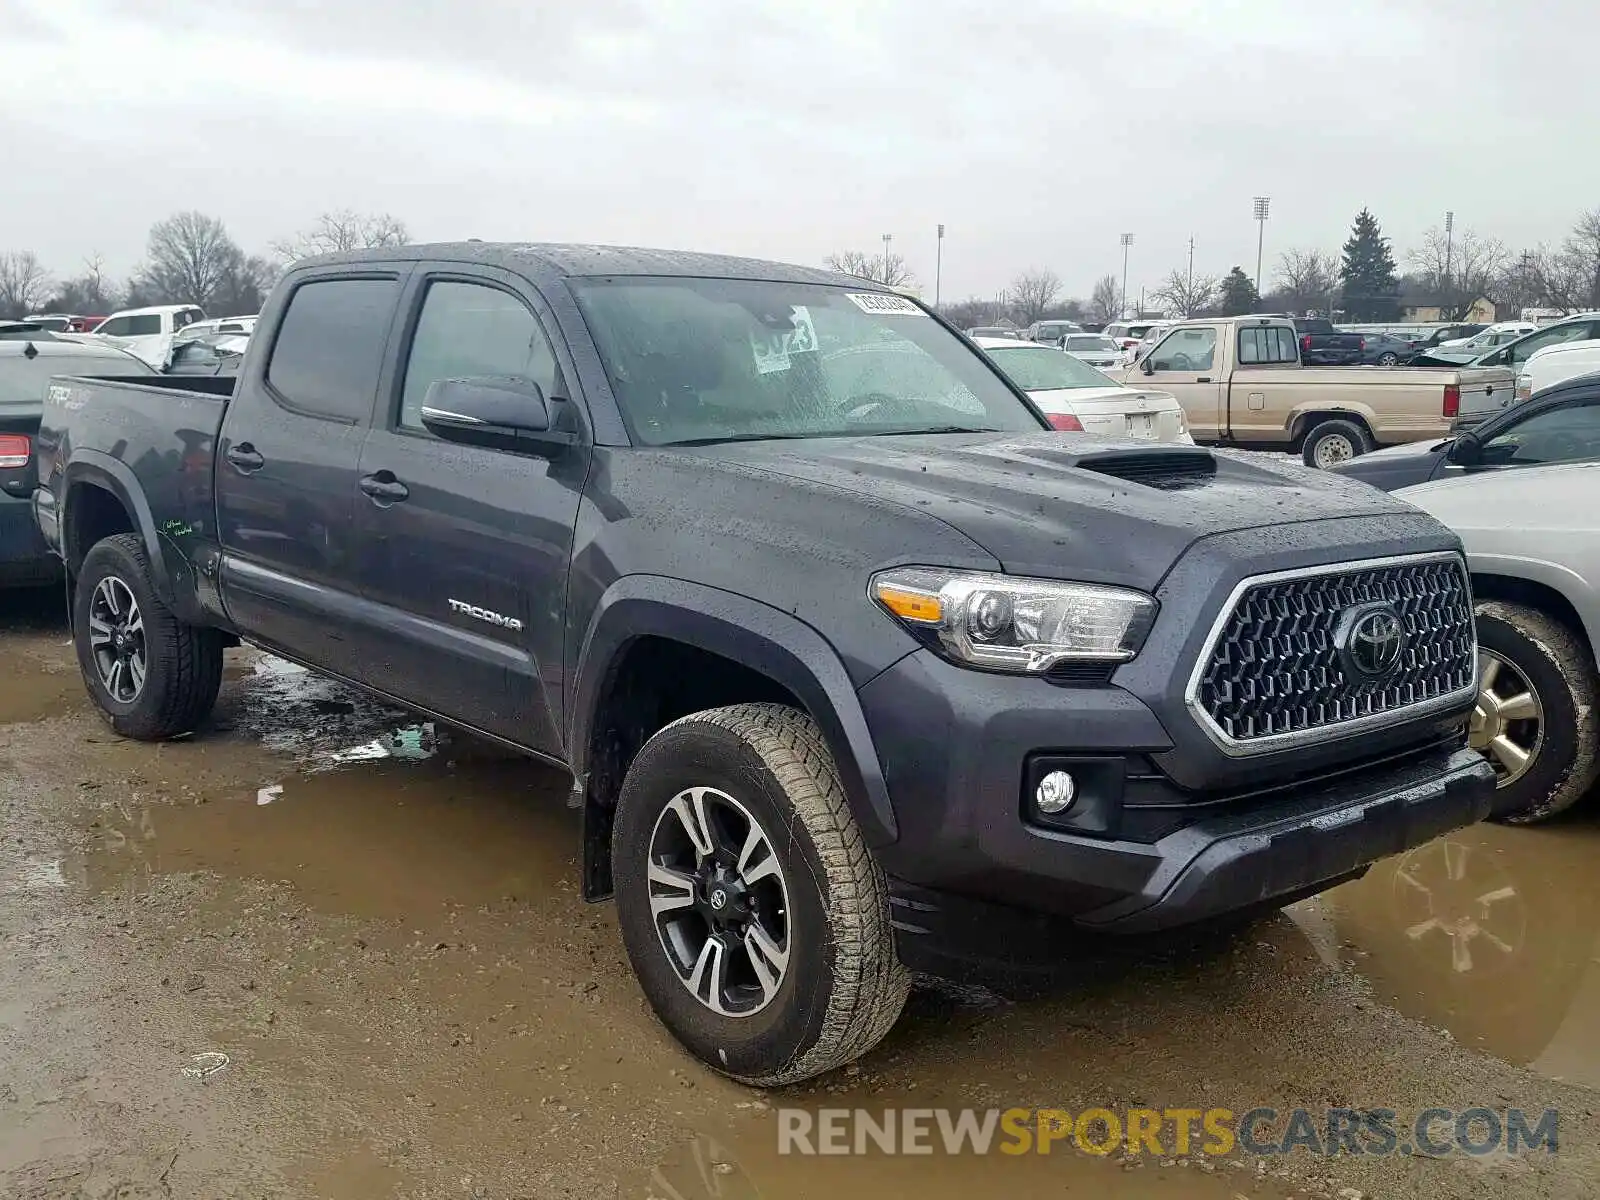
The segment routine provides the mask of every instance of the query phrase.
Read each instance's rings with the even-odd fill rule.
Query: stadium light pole
[[[1124,260],[1119,317],[1126,317],[1127,284],[1129,252],[1134,240],[1134,234],[1130,232],[1121,233],[1120,240],[1124,253]]]
[[[1263,254],[1264,246],[1264,228],[1269,215],[1270,197],[1255,197],[1253,201],[1253,212],[1254,218],[1258,223],[1258,256],[1255,286],[1258,298],[1261,291]]]

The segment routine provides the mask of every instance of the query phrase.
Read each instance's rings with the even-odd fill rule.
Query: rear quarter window
[[[388,336],[398,301],[399,283],[393,278],[313,280],[300,285],[294,290],[273,344],[266,375],[269,388],[280,403],[293,410],[354,425],[370,420]]]

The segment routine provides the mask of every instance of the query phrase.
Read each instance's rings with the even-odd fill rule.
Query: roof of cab
[[[472,241],[413,245],[337,253],[301,260],[294,267],[427,261],[469,262],[502,268],[537,280],[572,277],[665,276],[743,279],[847,286],[860,291],[885,291],[883,284],[822,269],[719,254],[605,245],[514,243]]]

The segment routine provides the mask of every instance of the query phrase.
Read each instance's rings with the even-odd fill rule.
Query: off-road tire
[[[107,538],[91,548],[80,571],[73,599],[73,633],[78,662],[89,692],[107,723],[121,736],[143,741],[159,741],[193,731],[211,713],[221,684],[224,645],[219,631],[182,624],[158,598],[151,580],[149,560],[142,539],[132,533]],[[110,576],[121,580],[133,594],[145,621],[146,675],[142,689],[130,703],[120,702],[111,695],[101,680],[90,649],[88,613],[97,584]]]
[[[644,993],[657,1015],[682,1044],[713,1069],[755,1086],[776,1086],[804,1080],[842,1066],[873,1048],[894,1027],[909,992],[910,976],[895,954],[886,881],[851,811],[830,753],[816,724],[802,712],[778,704],[744,704],[691,714],[659,730],[636,755],[624,779],[613,831],[615,890],[624,945]],[[677,794],[696,785],[718,788],[739,799],[763,824],[784,873],[789,895],[789,967],[770,1005],[749,1017],[719,1015],[689,992],[664,950],[651,913],[647,872],[656,818]]]
[[[1339,419],[1320,420],[1306,435],[1301,448],[1303,462],[1308,466],[1318,467],[1317,452],[1320,444],[1334,438],[1344,438],[1349,443],[1352,458],[1371,452],[1374,444],[1367,429],[1358,422]]]
[[[1587,645],[1566,624],[1537,609],[1514,603],[1487,600],[1476,607],[1479,644],[1507,658],[1532,686],[1543,706],[1543,736],[1534,760],[1520,777],[1497,790],[1492,819],[1506,823],[1531,824],[1549,819],[1576,803],[1593,783],[1600,768],[1596,753],[1596,704],[1600,697],[1593,658]]]

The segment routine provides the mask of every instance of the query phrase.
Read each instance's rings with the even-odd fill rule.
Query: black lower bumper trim
[[[1354,788],[1346,782],[1304,789],[1282,802],[1194,823],[1150,846],[1158,861],[1139,890],[1075,915],[1033,912],[977,897],[949,894],[890,879],[892,912],[901,957],[914,969],[959,977],[978,971],[1045,968],[1052,957],[1070,953],[1089,933],[1144,934],[1224,919],[1236,913],[1280,906],[1360,875],[1372,863],[1489,816],[1494,796],[1493,768],[1477,753],[1463,749],[1391,774],[1382,787]],[[1073,859],[1091,851],[1087,839],[1074,839]]]

